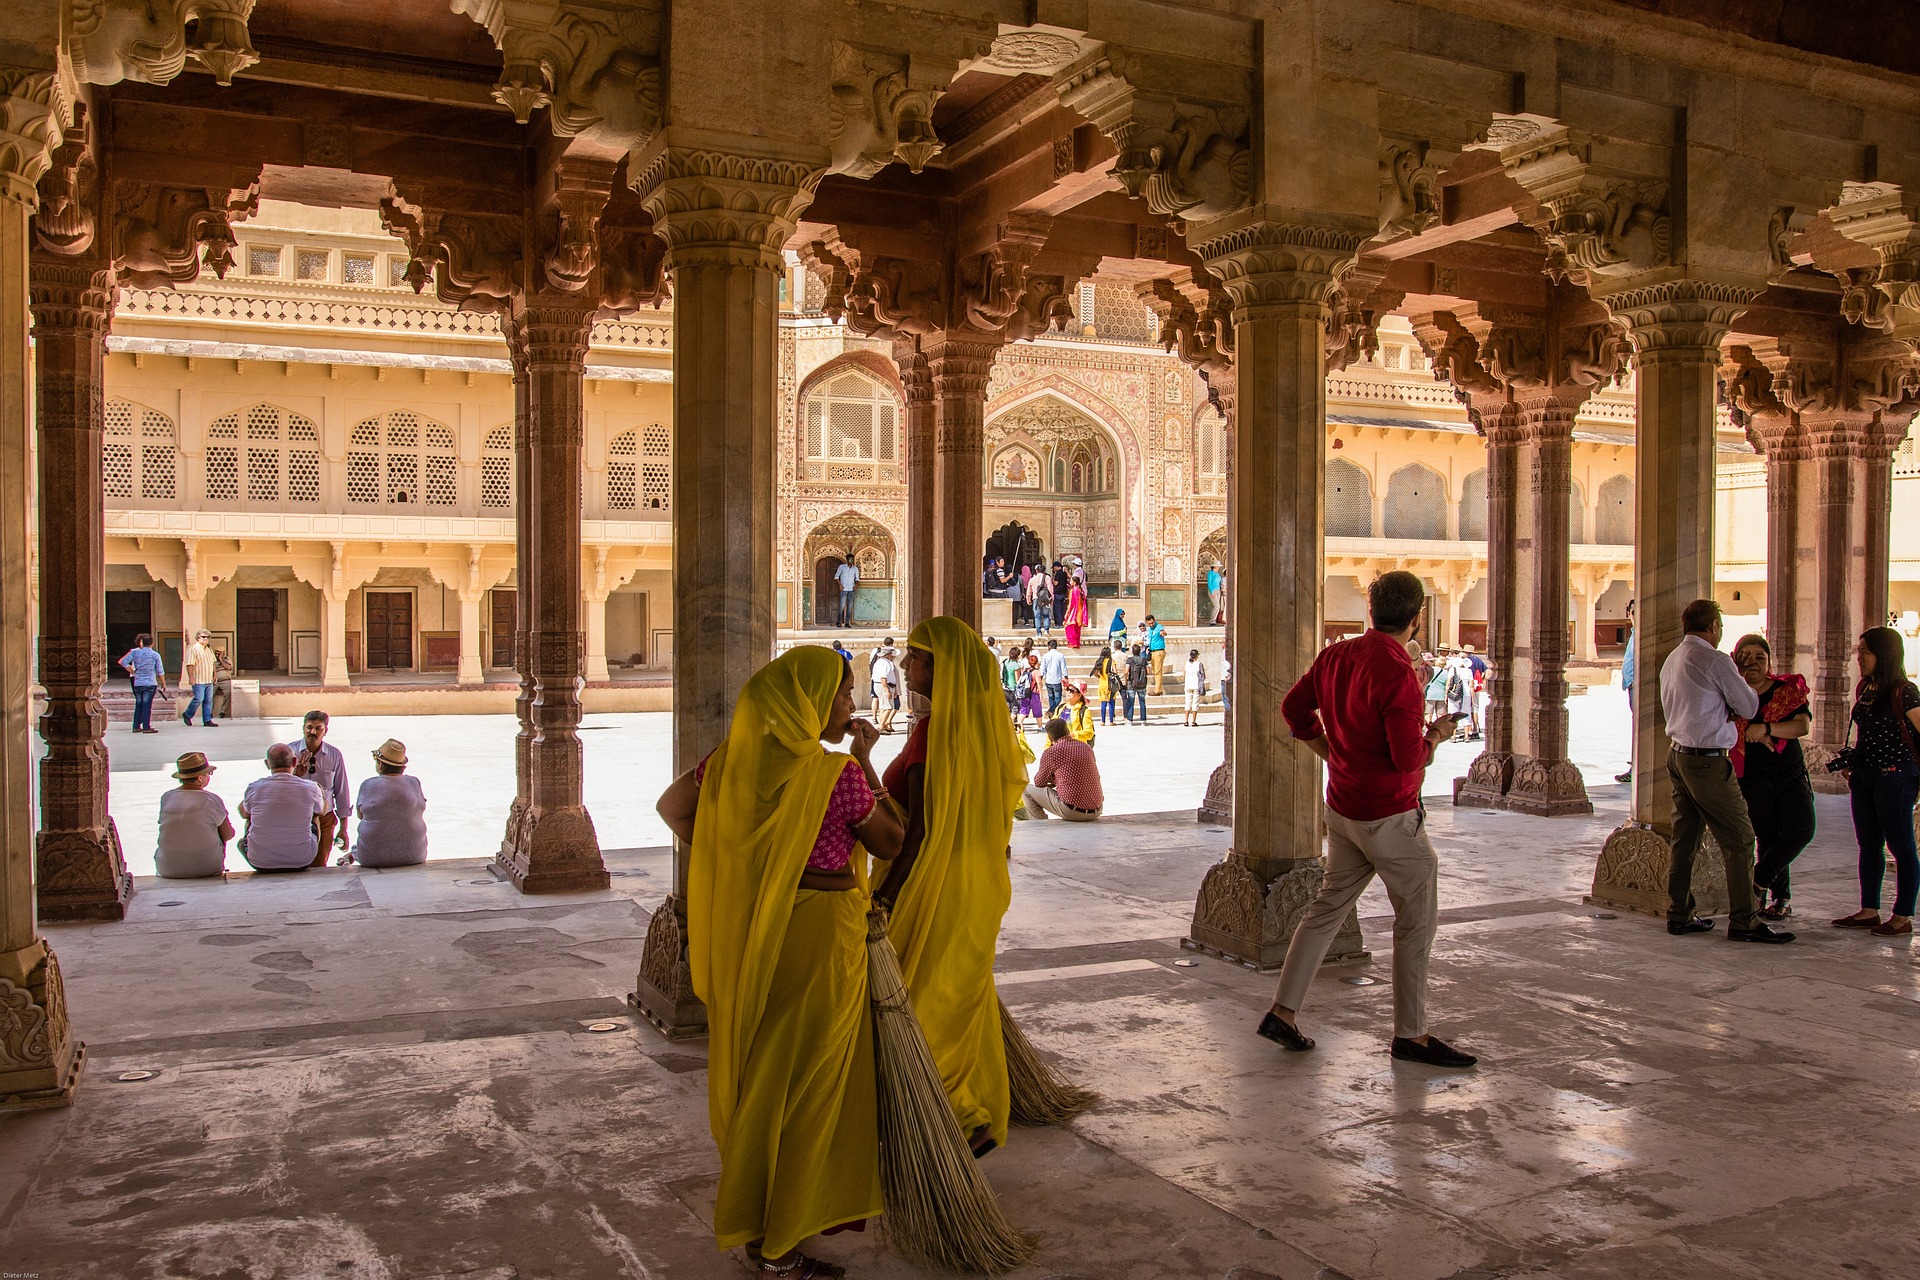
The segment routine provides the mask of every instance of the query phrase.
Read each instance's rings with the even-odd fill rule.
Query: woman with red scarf
[[[1784,920],[1791,916],[1789,865],[1809,844],[1816,828],[1813,793],[1799,739],[1812,729],[1806,680],[1796,675],[1776,675],[1770,672],[1770,647],[1763,635],[1747,634],[1733,647],[1734,662],[1759,699],[1759,708],[1752,721],[1735,719],[1740,735],[1729,756],[1746,801],[1759,852],[1753,878],[1756,892],[1771,897],[1757,912],[1767,920]]]

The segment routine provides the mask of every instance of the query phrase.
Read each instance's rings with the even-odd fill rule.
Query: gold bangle
[[[888,798],[890,794],[885,787],[871,789],[871,795],[876,801]]]

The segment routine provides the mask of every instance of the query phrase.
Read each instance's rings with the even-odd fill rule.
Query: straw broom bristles
[[[999,1011],[1009,1077],[1012,1122],[1025,1126],[1061,1125],[1100,1102],[1099,1094],[1072,1084],[1039,1055],[1012,1017],[1004,1002],[999,1001]]]
[[[922,1030],[911,1010],[903,974],[887,933],[887,913],[876,909],[868,914],[868,955],[878,1080],[881,1170],[885,1201],[884,1224],[890,1239],[901,1251],[929,1265],[952,1271],[1005,1274],[1034,1257],[1035,1241],[1008,1224],[959,1127]]]

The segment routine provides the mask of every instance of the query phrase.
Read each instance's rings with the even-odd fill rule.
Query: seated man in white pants
[[[1015,817],[1042,821],[1050,814],[1069,821],[1090,821],[1099,818],[1103,807],[1103,797],[1093,747],[1072,737],[1064,720],[1056,718],[1047,722],[1046,730],[1050,743],[1038,759],[1032,783],[1023,792],[1024,807]]]

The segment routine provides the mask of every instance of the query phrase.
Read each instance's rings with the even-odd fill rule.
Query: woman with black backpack
[[[1920,863],[1913,826],[1916,798],[1920,793],[1920,690],[1906,675],[1904,643],[1898,630],[1878,626],[1861,634],[1855,653],[1861,675],[1851,716],[1853,741],[1827,765],[1849,779],[1852,813],[1859,848],[1860,912],[1833,920],[1835,928],[1862,928],[1883,937],[1912,935],[1916,896],[1920,894]],[[1879,915],[1886,852],[1892,852],[1896,865],[1896,895],[1891,915],[1883,922]]]

